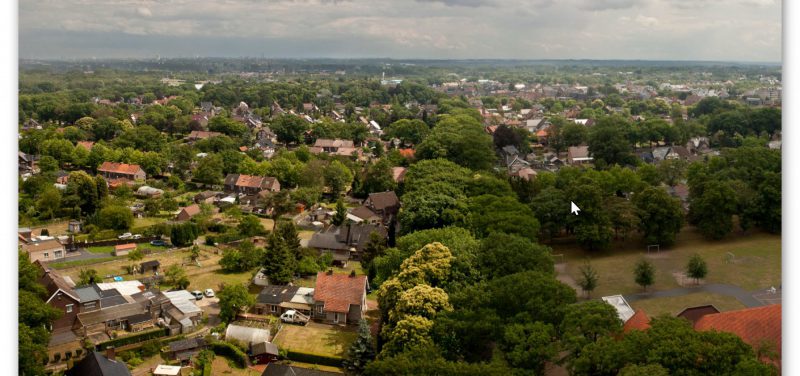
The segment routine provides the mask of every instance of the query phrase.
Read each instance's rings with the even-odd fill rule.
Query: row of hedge
[[[236,346],[230,343],[221,341],[215,341],[211,343],[211,350],[217,355],[229,358],[238,364],[242,368],[246,367],[248,363],[248,356],[240,349]]]
[[[159,338],[167,336],[169,332],[168,328],[161,328],[154,330],[114,339],[95,345],[96,350],[100,351],[104,350],[110,346],[114,346],[116,348],[127,345],[146,341],[152,339]]]
[[[287,350],[286,355],[287,359],[299,362],[338,367],[342,367],[342,358],[333,356],[310,353],[301,352],[292,350]]]

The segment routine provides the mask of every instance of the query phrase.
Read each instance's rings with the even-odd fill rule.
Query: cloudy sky
[[[781,0],[217,0],[19,0],[19,57],[24,58],[149,57],[179,57],[202,56],[225,57],[307,57],[474,58],[707,60],[781,62]]]

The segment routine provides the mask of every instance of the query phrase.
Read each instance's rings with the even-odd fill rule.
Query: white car
[[[129,233],[125,233],[121,235],[118,238],[122,240],[129,239],[133,237],[133,234]]]
[[[136,234],[131,237],[134,239],[141,239],[142,237],[142,235],[140,234]]]
[[[213,290],[209,288],[210,289],[206,289],[204,293],[206,297],[210,297],[209,298],[216,296],[215,295]]]
[[[190,293],[197,299],[195,300],[199,300],[203,299],[203,294],[201,291],[197,290],[193,291]]]

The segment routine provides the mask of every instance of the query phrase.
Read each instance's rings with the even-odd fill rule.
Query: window
[[[71,304],[67,304],[66,307],[66,313],[71,313],[73,310],[73,306],[75,305]]]
[[[269,306],[271,307],[271,312],[275,313],[276,311],[277,313],[277,306],[273,305]]]
[[[62,251],[58,250],[60,251],[55,251],[54,256],[56,258],[61,258],[62,256]]]
[[[323,312],[323,305],[319,305],[317,308],[317,312],[320,314],[324,313]]]
[[[88,309],[95,308],[95,302],[89,302],[84,305],[84,307]]]
[[[46,251],[43,255],[44,259],[48,259],[49,257],[49,253],[47,252]]]

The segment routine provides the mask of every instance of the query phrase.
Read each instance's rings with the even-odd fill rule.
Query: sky
[[[38,59],[189,57],[350,58],[481,59],[606,59],[697,60],[752,62],[781,62],[781,0],[216,0],[19,0],[19,57]]]

